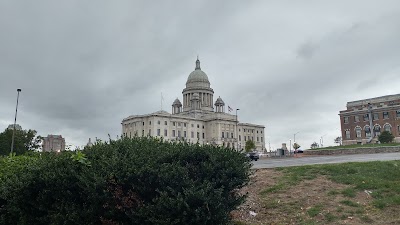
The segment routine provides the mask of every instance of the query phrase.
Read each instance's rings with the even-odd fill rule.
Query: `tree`
[[[296,150],[300,148],[301,147],[298,143],[294,143],[293,146],[294,149]]]
[[[42,138],[41,136],[36,136],[37,132],[34,130],[28,129],[30,130],[15,130],[14,143],[14,148],[13,152],[17,155],[23,154],[24,153],[28,151],[38,150],[41,144]],[[4,132],[0,133],[0,155],[8,155],[10,152],[12,137],[13,130],[11,129],[6,129]]]
[[[342,137],[338,136],[340,137],[336,137],[334,140],[334,142],[340,145],[341,147],[342,143]]]
[[[314,141],[311,145],[311,149],[314,149],[319,147],[319,145],[315,142]]]
[[[254,141],[250,140],[247,140],[245,144],[245,148],[246,152],[249,152],[253,149],[255,149],[255,145]]]
[[[378,139],[380,143],[389,143],[393,141],[394,137],[391,133],[387,131],[384,131],[380,134],[382,135],[379,135]]]

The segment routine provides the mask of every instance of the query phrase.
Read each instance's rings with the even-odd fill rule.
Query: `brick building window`
[[[383,112],[383,119],[389,119],[389,113],[387,112]]]
[[[347,117],[344,117],[344,123],[347,124],[349,123],[349,117],[345,116]]]
[[[363,121],[368,121],[369,119],[369,114],[364,114],[363,119],[365,120]]]
[[[350,139],[350,131],[348,130],[345,131],[346,139]]]
[[[379,114],[378,113],[374,113],[373,116],[373,120],[379,120]]]
[[[371,137],[371,133],[370,128],[369,126],[365,126],[364,129],[365,133],[365,137]]]
[[[374,128],[374,134],[375,136],[379,136],[381,133],[381,127],[379,125],[375,125]]]
[[[385,132],[386,130],[387,132],[392,133],[391,130],[391,125],[389,124],[385,124],[383,128]]]
[[[357,126],[355,129],[356,135],[357,138],[361,138],[361,131],[362,131],[361,127]]]
[[[357,115],[355,116],[354,117],[354,121],[356,122],[360,122],[359,116]]]
[[[400,110],[397,110],[396,113],[396,117],[399,118],[400,116]]]

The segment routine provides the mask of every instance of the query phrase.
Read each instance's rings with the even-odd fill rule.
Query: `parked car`
[[[256,152],[250,152],[248,153],[247,154],[247,158],[248,156],[250,160],[253,161],[253,160],[256,161],[259,159],[259,154]]]
[[[295,153],[303,153],[303,150],[299,149],[298,148],[296,152],[295,150]]]

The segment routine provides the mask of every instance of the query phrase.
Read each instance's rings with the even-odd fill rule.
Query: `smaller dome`
[[[179,99],[177,98],[176,98],[172,105],[173,106],[180,106],[178,107],[182,106],[182,105]]]
[[[218,97],[215,103],[216,106],[220,105],[224,106],[225,104],[223,100],[219,97]]]

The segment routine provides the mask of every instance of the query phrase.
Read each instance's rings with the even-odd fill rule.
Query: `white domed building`
[[[161,137],[166,140],[177,141],[185,141],[193,143],[207,144],[223,146],[241,150],[245,148],[245,142],[248,140],[253,140],[256,146],[256,150],[261,151],[265,149],[265,134],[263,125],[259,125],[247,123],[239,123],[237,116],[225,112],[225,104],[220,96],[214,103],[214,91],[211,87],[207,74],[201,70],[199,58],[197,59],[195,70],[189,74],[185,87],[182,92],[183,96],[182,103],[177,97],[172,104],[172,109],[170,113],[163,110],[144,115],[132,115],[122,120],[122,134],[127,137],[142,136],[150,136]]]

